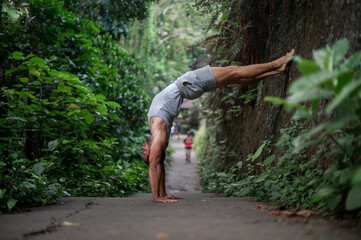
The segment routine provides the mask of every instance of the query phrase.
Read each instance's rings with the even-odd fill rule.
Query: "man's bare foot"
[[[284,56],[272,62],[272,63],[274,66],[274,71],[280,74],[284,74],[286,69],[287,64],[292,60],[292,56],[294,55],[295,51],[295,49],[292,49],[291,51]]]

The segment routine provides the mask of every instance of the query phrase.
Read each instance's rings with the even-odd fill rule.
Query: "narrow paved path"
[[[184,160],[184,150],[181,140],[176,139],[171,143],[176,151],[174,155],[175,159],[168,172],[167,185],[170,193],[179,195],[186,198],[174,204],[161,204],[153,202],[151,194],[137,194],[127,198],[64,198],[60,204],[44,207],[31,209],[25,213],[0,215],[0,239],[62,239],[66,240],[97,239],[140,239],[182,240],[193,239],[200,240],[249,239],[255,240],[266,239],[313,239],[318,240],[345,239],[360,239],[361,234],[344,222],[334,222],[328,221],[321,217],[301,218],[288,218],[280,216],[276,217],[269,214],[269,210],[266,205],[264,210],[257,210],[258,203],[245,198],[225,198],[199,192],[199,180],[197,174],[197,164],[193,154],[192,163],[186,164]]]
[[[174,150],[174,153],[172,153],[172,158],[173,160],[171,166],[167,168],[166,185],[167,189],[170,194],[174,195],[185,192],[200,192],[200,184],[199,173],[198,160],[193,150],[192,149],[191,156],[191,160],[189,164],[185,160],[185,146],[183,142],[187,135],[184,135],[179,137],[175,136],[171,138],[170,144]]]

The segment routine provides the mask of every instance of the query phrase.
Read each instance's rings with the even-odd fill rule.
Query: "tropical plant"
[[[319,188],[314,198],[314,202],[323,200],[328,202],[328,207],[335,210],[339,209],[354,210],[361,208],[361,180],[360,156],[361,148],[360,144],[361,136],[361,130],[360,126],[361,118],[361,73],[359,65],[361,58],[361,50],[355,53],[344,61],[344,58],[348,50],[348,39],[343,39],[338,41],[333,45],[313,52],[314,61],[308,60],[299,56],[293,57],[304,76],[292,84],[289,89],[290,96],[286,99],[282,99],[270,97],[264,99],[277,104],[283,104],[287,110],[297,109],[293,118],[310,120],[313,128],[305,131],[293,140],[294,152],[298,152],[304,149],[329,140],[333,154],[333,166],[325,174],[325,179],[329,183]],[[322,102],[328,103],[326,107],[319,107]],[[321,121],[318,116],[323,116]]]
[[[65,10],[62,1],[40,0],[1,2],[0,42],[2,58],[0,63],[0,115],[0,206],[1,210],[17,208],[37,203],[44,204],[58,199],[61,195],[86,196],[123,196],[132,192],[145,189],[147,185],[147,177],[145,165],[140,160],[139,146],[144,138],[146,111],[149,99],[145,92],[141,91],[144,81],[140,76],[144,70],[138,58],[121,48],[114,40],[98,23],[78,17],[75,13]]]
[[[274,145],[272,139],[264,140],[256,151],[248,155],[247,159],[240,159],[227,148],[227,139],[220,138],[218,124],[224,120],[226,116],[221,109],[204,111],[207,115],[207,128],[203,128],[196,137],[195,148],[201,159],[201,175],[202,187],[204,191],[221,193],[227,196],[251,196],[270,203],[292,206],[317,208],[322,211],[331,209],[328,213],[349,211],[359,213],[360,209],[360,168],[360,106],[361,90],[359,65],[361,58],[361,52],[357,52],[342,62],[348,48],[348,41],[344,39],[331,46],[314,51],[314,61],[308,60],[298,56],[294,57],[304,75],[293,83],[289,89],[290,95],[287,99],[268,97],[264,100],[284,105],[288,111],[295,109],[294,118],[287,127],[280,130],[281,136]],[[233,104],[235,100],[231,91],[230,95],[222,98],[224,103]],[[225,160],[231,157],[232,161]]]

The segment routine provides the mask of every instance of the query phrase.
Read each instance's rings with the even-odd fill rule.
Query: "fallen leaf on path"
[[[257,208],[259,210],[264,210],[264,206],[262,205],[258,205]]]
[[[305,217],[307,218],[311,216],[312,215],[316,215],[316,213],[312,211],[307,210],[295,211],[283,210],[285,211],[276,210],[274,211],[269,212],[270,215],[273,215],[278,216],[282,214],[283,215],[287,217],[294,217],[296,216],[301,217]]]
[[[297,212],[296,215],[302,217],[310,217],[311,215],[315,215],[316,213],[312,211],[307,210],[304,210]]]
[[[281,210],[277,210],[269,212],[270,216],[271,215],[279,216],[281,214],[280,211]]]
[[[238,206],[232,206],[232,208],[241,208]]]
[[[65,221],[61,224],[64,226],[78,226],[81,224],[79,223],[74,223],[66,221]]]
[[[164,239],[168,239],[169,238],[169,234],[165,233],[157,233],[156,236],[157,239],[162,239],[160,240]]]
[[[287,217],[291,217],[296,216],[296,213],[293,211],[283,210],[285,211],[281,211],[281,214],[287,216]]]
[[[281,223],[285,221],[285,216],[284,216],[280,218],[277,218],[273,221],[276,222]]]
[[[206,202],[208,200],[201,200],[202,202]]]

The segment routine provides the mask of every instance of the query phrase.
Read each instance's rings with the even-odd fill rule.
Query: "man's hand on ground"
[[[183,199],[185,198],[181,197],[170,195],[166,195],[162,197],[165,199]]]

